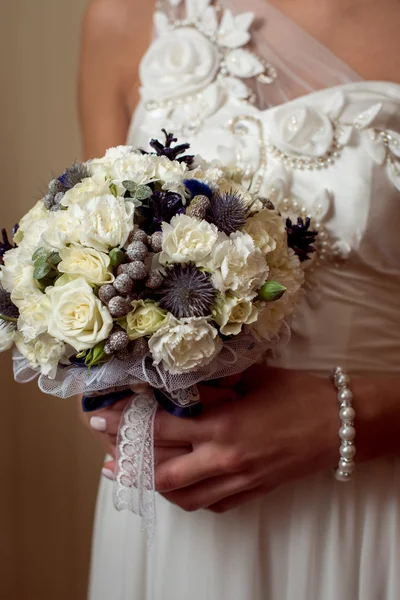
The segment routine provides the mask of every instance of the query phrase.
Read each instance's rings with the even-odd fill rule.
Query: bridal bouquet
[[[95,409],[131,393],[135,386],[145,383],[157,391],[156,398],[169,410],[181,415],[192,414],[198,404],[195,383],[243,371],[277,343],[285,329],[285,320],[294,310],[304,278],[301,264],[312,250],[316,233],[309,230],[309,221],[286,222],[267,199],[255,197],[241,185],[241,172],[185,154],[189,145],[174,146],[177,140],[165,132],[166,142],[151,141],[152,154],[126,147],[111,148],[103,158],[75,165],[49,184],[48,193],[21,219],[10,242],[4,232],[0,251],[0,352],[15,345],[14,366],[16,380],[23,382],[38,377],[41,390],[64,398],[83,392],[85,410]]]

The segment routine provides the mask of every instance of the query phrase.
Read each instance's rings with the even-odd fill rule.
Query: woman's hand
[[[193,451],[159,464],[156,469],[156,489],[169,500],[187,511],[209,508],[216,512],[223,512],[263,495],[281,485],[324,469],[328,469],[336,465],[339,455],[339,443],[338,432],[340,426],[338,404],[333,383],[328,379],[317,378],[302,372],[269,369],[257,365],[244,374],[235,399],[209,408],[201,417],[194,419],[177,419],[164,412],[158,413],[155,423],[155,444],[187,444],[193,446]],[[213,404],[213,396],[218,390],[200,385],[201,393],[208,396],[208,404]],[[245,394],[240,396],[241,388]]]

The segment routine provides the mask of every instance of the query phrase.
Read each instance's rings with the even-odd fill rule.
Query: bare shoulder
[[[152,22],[155,2],[151,0],[91,0],[84,17],[82,36],[84,44],[94,47],[99,50],[103,49],[123,57],[126,53],[120,50],[136,49],[137,52],[147,45],[151,36]]]

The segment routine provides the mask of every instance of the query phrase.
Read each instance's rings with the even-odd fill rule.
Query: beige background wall
[[[78,421],[75,402],[46,397],[38,392],[35,384],[18,386],[12,382],[10,355],[1,355],[0,363],[0,596],[9,600],[85,600],[91,526],[96,487],[101,463],[101,451]],[[0,226],[10,227],[42,194],[51,176],[60,172],[81,154],[75,104],[80,21],[86,0],[1,0],[0,39]]]

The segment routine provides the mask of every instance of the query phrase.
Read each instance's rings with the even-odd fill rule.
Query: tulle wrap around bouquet
[[[152,438],[152,422],[158,403],[177,416],[195,416],[201,409],[196,383],[236,374],[252,365],[289,335],[285,320],[294,310],[304,279],[302,264],[312,250],[316,233],[309,230],[309,223],[286,221],[267,199],[256,197],[243,187],[241,171],[186,154],[189,148],[165,132],[165,143],[151,140],[152,154],[125,146],[109,149],[103,158],[77,164],[49,184],[48,193],[20,221],[10,242],[4,231],[0,251],[0,351],[14,347],[14,375],[20,383],[37,378],[41,391],[63,398],[82,393],[84,410],[91,411],[133,394],[121,424],[114,498],[117,508],[127,508],[141,514],[149,523],[154,517]]]

